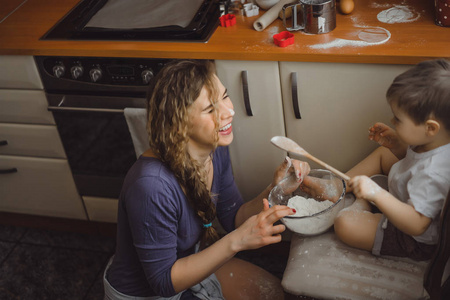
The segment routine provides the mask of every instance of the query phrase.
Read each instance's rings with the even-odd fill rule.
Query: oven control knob
[[[65,69],[64,65],[60,64],[61,65],[55,65],[53,68],[53,73],[55,77],[59,78],[63,77],[65,73]]]
[[[73,66],[71,69],[71,74],[73,79],[77,79],[81,77],[83,74],[84,70],[82,66]]]
[[[142,80],[144,84],[148,84],[150,81],[154,76],[154,74],[152,70],[150,69],[145,69],[147,70],[143,70],[141,74]]]
[[[102,77],[102,73],[101,69],[97,68],[93,68],[95,69],[91,69],[89,73],[90,77],[92,82],[96,82],[100,80]]]

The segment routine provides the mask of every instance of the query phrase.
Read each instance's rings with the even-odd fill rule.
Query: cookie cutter
[[[236,24],[236,19],[235,15],[231,14],[227,14],[222,16],[219,18],[222,27],[228,27],[232,26]]]
[[[283,31],[273,36],[274,42],[277,46],[281,47],[285,47],[294,43],[294,36],[291,32],[287,31]]]
[[[249,17],[255,16],[259,14],[259,7],[257,5],[250,3],[248,3],[243,5],[245,14],[248,18]]]

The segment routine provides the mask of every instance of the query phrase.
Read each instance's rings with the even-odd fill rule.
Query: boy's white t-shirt
[[[389,185],[389,192],[400,200],[413,206],[416,211],[432,219],[432,222],[427,230],[421,236],[414,236],[415,240],[422,243],[429,244],[436,244],[438,240],[438,228],[440,213],[444,205],[444,202],[450,189],[450,143],[440,147],[424,153],[416,153],[409,147],[407,151],[406,157],[393,165],[389,173],[388,179]]]

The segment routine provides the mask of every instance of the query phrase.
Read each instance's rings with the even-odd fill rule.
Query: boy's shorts
[[[399,230],[387,220],[385,216],[383,215],[377,227],[372,254],[379,256],[380,255],[403,257],[407,257],[418,261],[429,260],[433,255],[437,245],[431,245],[418,242],[411,236],[406,234]],[[383,226],[385,222],[388,226]]]

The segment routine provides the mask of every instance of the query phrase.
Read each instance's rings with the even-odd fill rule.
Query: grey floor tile
[[[88,293],[84,299],[82,300],[103,300],[104,296],[103,279],[103,272],[101,272],[98,276],[91,288],[89,289]]]
[[[113,252],[115,247],[115,241],[113,238],[104,236],[75,233],[54,231],[37,229],[29,229],[20,241],[22,243],[60,247],[64,247],[74,249],[93,250],[107,252]]]
[[[45,300],[64,299],[68,300],[73,299],[80,300],[86,295],[106,263],[110,254],[96,251],[74,250],[63,248],[53,248],[44,246],[36,245],[21,244],[16,246],[8,258],[0,267],[0,295],[8,295],[9,299],[36,299]]]
[[[1,242],[0,240],[0,265],[1,265],[3,261],[7,258],[8,254],[10,253],[12,249],[16,244],[17,243],[7,242]]]
[[[0,223],[0,241],[9,241],[14,242],[19,240],[23,235],[27,229],[22,227],[11,226],[7,225],[1,225]]]

